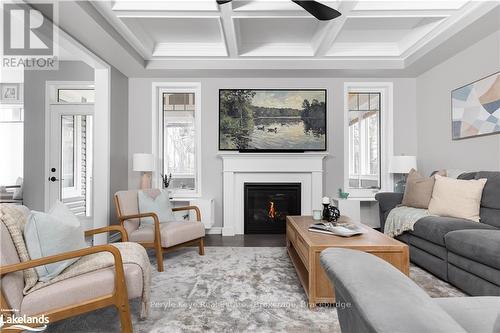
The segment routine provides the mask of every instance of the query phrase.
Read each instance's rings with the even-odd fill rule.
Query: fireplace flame
[[[276,211],[274,202],[270,201],[269,203],[268,216],[269,217],[274,219],[276,216]]]

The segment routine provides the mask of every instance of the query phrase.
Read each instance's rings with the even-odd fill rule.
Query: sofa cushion
[[[205,235],[205,231],[204,224],[200,222],[185,221],[183,222],[168,222],[160,224],[161,243],[162,247],[168,247],[183,243],[192,240],[206,236]],[[154,242],[154,226],[144,226],[129,234],[129,241],[136,242]]]
[[[500,172],[493,172],[481,171],[476,173],[475,179],[479,179],[486,178],[487,182],[484,187],[481,202],[481,206],[485,207],[499,210],[498,214],[500,215]]]
[[[441,245],[437,244],[421,238],[410,233],[409,238],[409,244],[418,248],[428,253],[440,258],[444,260],[446,260],[447,256],[447,251],[445,247]]]
[[[451,231],[467,229],[481,229],[496,230],[496,228],[486,224],[474,222],[469,220],[447,217],[429,216],[421,219],[415,223],[414,228],[410,233],[424,239],[432,242],[436,244],[444,246],[445,244],[444,236]]]
[[[447,268],[448,272],[448,282],[452,284],[465,292],[469,295],[474,296],[500,296],[500,286],[490,282],[478,276],[454,265],[449,263]]]
[[[40,313],[45,313],[51,310],[58,308],[76,304],[101,296],[112,294],[114,290],[115,280],[115,267],[109,267],[84,274],[58,282],[30,293],[24,297],[20,309],[20,315],[24,314],[29,315]],[[142,289],[143,285],[141,268],[135,264],[123,264],[126,279],[127,293],[129,299],[140,297],[142,294]]]
[[[500,273],[498,269],[488,266],[476,261],[467,258],[449,251],[448,254],[448,263],[462,270],[472,274],[482,279],[500,287]]]
[[[481,218],[481,222],[495,227],[500,229],[500,210],[483,207],[481,207],[480,214]]]
[[[450,298],[436,298],[433,300],[464,328],[467,332],[486,333],[500,332],[500,322],[499,318],[500,301],[500,297],[452,297]]]
[[[448,233],[445,237],[445,241],[447,249],[452,252],[494,268],[500,269],[500,230],[459,230]]]

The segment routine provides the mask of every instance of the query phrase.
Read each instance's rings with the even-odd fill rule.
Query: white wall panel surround
[[[152,112],[152,82],[201,82],[202,96],[201,106],[202,138],[202,177],[203,197],[215,199],[215,227],[221,227],[223,219],[223,169],[222,160],[218,155],[218,103],[219,89],[228,88],[314,88],[327,89],[328,154],[324,159],[323,195],[333,196],[339,187],[343,186],[344,163],[343,158],[344,154],[343,113],[344,107],[343,94],[345,82],[365,82],[372,81],[381,82],[385,81],[394,83],[394,154],[402,154],[413,155],[417,153],[415,101],[415,79],[408,78],[254,78],[170,78],[129,78],[129,140],[128,144],[129,154],[128,182],[130,188],[139,188],[140,175],[132,170],[132,153],[152,151],[151,134]]]

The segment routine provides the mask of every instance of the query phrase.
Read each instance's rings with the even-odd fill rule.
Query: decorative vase
[[[324,207],[322,215],[322,219],[328,221],[329,221],[330,217],[330,212],[329,208],[330,204],[328,203],[323,203],[323,207]]]

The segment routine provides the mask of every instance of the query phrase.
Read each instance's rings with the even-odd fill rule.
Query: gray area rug
[[[152,304],[150,318],[144,321],[138,321],[139,304],[137,300],[131,301],[134,332],[332,332],[340,332],[336,310],[331,307],[318,307],[312,311],[308,309],[305,295],[285,249],[280,247],[206,247],[206,256],[199,256],[196,249],[188,248],[164,255],[166,271],[157,273],[154,256],[150,254],[151,263],[154,267],[151,298]],[[114,308],[107,308],[59,322],[49,326],[48,332],[119,332],[119,320]],[[465,296],[462,292],[417,267],[411,266],[411,278],[433,297]]]

